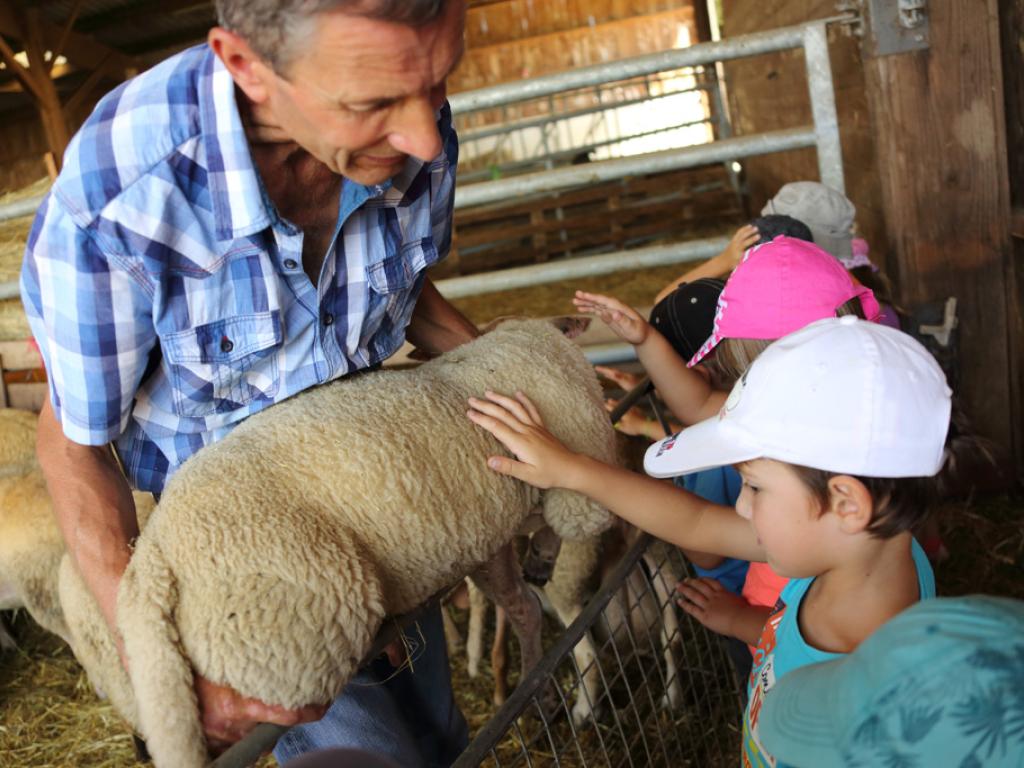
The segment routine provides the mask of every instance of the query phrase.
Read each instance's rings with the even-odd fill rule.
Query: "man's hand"
[[[732,271],[741,261],[746,250],[756,245],[760,238],[760,234],[755,226],[749,224],[743,226],[738,229],[721,255],[723,259],[723,265],[728,271]]]
[[[488,466],[499,473],[511,476],[543,489],[561,485],[569,469],[578,455],[570,451],[546,430],[535,405],[520,391],[513,398],[487,391],[484,399],[469,398],[470,410],[467,414],[469,419],[489,432],[517,457],[519,461],[502,456],[488,457]]]
[[[195,687],[203,726],[211,752],[218,754],[239,740],[260,723],[272,723],[284,726],[292,726],[321,719],[327,709],[326,705],[309,706],[291,710],[278,706],[271,706],[255,699],[243,697],[235,690],[212,682],[196,674]]]
[[[683,580],[678,584],[676,589],[681,598],[676,602],[684,611],[709,629],[719,634],[737,637],[737,630],[743,623],[742,619],[751,608],[747,601],[727,590],[715,579],[703,577]]]
[[[646,320],[633,308],[612,297],[580,291],[576,291],[573,302],[577,310],[582,313],[596,315],[614,332],[623,340],[634,345],[640,345],[646,340],[652,328]]]

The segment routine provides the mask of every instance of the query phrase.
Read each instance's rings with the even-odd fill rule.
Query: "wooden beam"
[[[63,56],[79,67],[91,70],[103,66],[111,78],[119,81],[137,72],[141,67],[140,62],[134,58],[73,30],[68,33],[63,49]],[[26,34],[17,10],[9,0],[0,0],[0,35],[24,42]],[[39,24],[41,36],[45,50],[53,50],[61,40],[64,32],[62,27],[40,17]]]
[[[36,80],[34,75],[15,58],[15,53],[4,37],[0,34],[0,55],[3,59],[7,68],[22,86],[25,91],[38,103],[42,100],[43,96],[40,84]]]
[[[51,78],[45,57],[46,44],[44,37],[39,8],[29,8],[24,11],[23,24],[26,34],[23,43],[29,62],[29,70],[38,86],[40,93],[38,107],[45,134],[58,171],[60,170],[64,151],[70,139],[67,123],[54,82]]]
[[[78,25],[78,31],[87,34],[125,25],[159,14],[165,18],[169,15],[183,14],[202,9],[206,9],[210,18],[215,18],[213,3],[208,0],[143,0],[125,7],[102,11],[82,17]]]
[[[65,20],[61,35],[53,49],[51,49],[47,69],[48,72],[52,71],[54,64],[63,51],[75,23],[81,10],[84,0],[76,0],[67,19]]]
[[[79,108],[97,86],[105,77],[105,71],[101,67],[92,71],[87,78],[64,103],[63,107],[65,115],[70,118]]]
[[[1011,289],[1014,265],[1010,255],[1010,213],[997,0],[951,0],[929,4],[930,49],[865,60],[868,99],[875,137],[886,227],[894,251],[887,262],[899,285],[902,301],[911,304],[957,298],[960,327],[958,396],[977,430],[1020,460],[1024,447],[1024,418],[1019,387],[1014,387],[1015,374],[1024,362],[1024,350],[1013,344],[1012,320],[1020,314],[1019,299]]]

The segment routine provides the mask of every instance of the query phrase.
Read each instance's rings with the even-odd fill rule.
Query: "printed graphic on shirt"
[[[786,605],[780,597],[766,623],[754,655],[752,669],[748,684],[748,705],[744,716],[743,737],[743,768],[767,768],[775,766],[776,762],[763,748],[758,737],[758,720],[765,696],[776,682],[774,659],[777,642],[778,630],[786,611]]]

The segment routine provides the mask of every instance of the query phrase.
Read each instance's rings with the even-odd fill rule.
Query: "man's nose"
[[[435,110],[429,98],[418,98],[412,100],[397,114],[389,136],[389,142],[396,150],[426,162],[433,160],[441,152],[442,144],[435,118]]]

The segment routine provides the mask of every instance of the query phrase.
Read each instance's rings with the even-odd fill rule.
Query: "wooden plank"
[[[43,361],[41,356],[33,343],[28,340],[24,341],[0,341],[0,358],[2,358],[4,371],[39,369],[43,368]]]
[[[1013,318],[1020,315],[1009,243],[1009,201],[997,6],[997,0],[952,0],[928,5],[931,44],[929,50],[872,59],[866,65],[869,102],[872,109],[880,179],[889,240],[895,246],[889,269],[898,281],[902,301],[911,304],[957,296],[960,319],[960,398],[979,432],[1019,458],[1024,450],[1024,419],[1019,386],[1014,390],[1012,370],[1020,371],[1024,351],[1011,345]]]
[[[880,184],[875,169],[878,162],[866,95],[865,75],[858,41],[831,27],[829,34],[830,57],[834,79],[847,193],[857,208],[857,229],[871,246],[872,259],[884,269],[888,249]],[[803,53],[797,49],[725,63],[729,111],[736,134],[746,134],[804,125],[812,121]],[[772,29],[835,15],[835,0],[722,0],[723,37]],[[785,182],[819,178],[815,151],[807,149],[741,160],[750,194],[751,213],[755,215]]]
[[[11,384],[8,388],[8,407],[23,410],[32,411],[38,413],[41,409],[48,395],[48,384],[33,383],[31,384]]]

